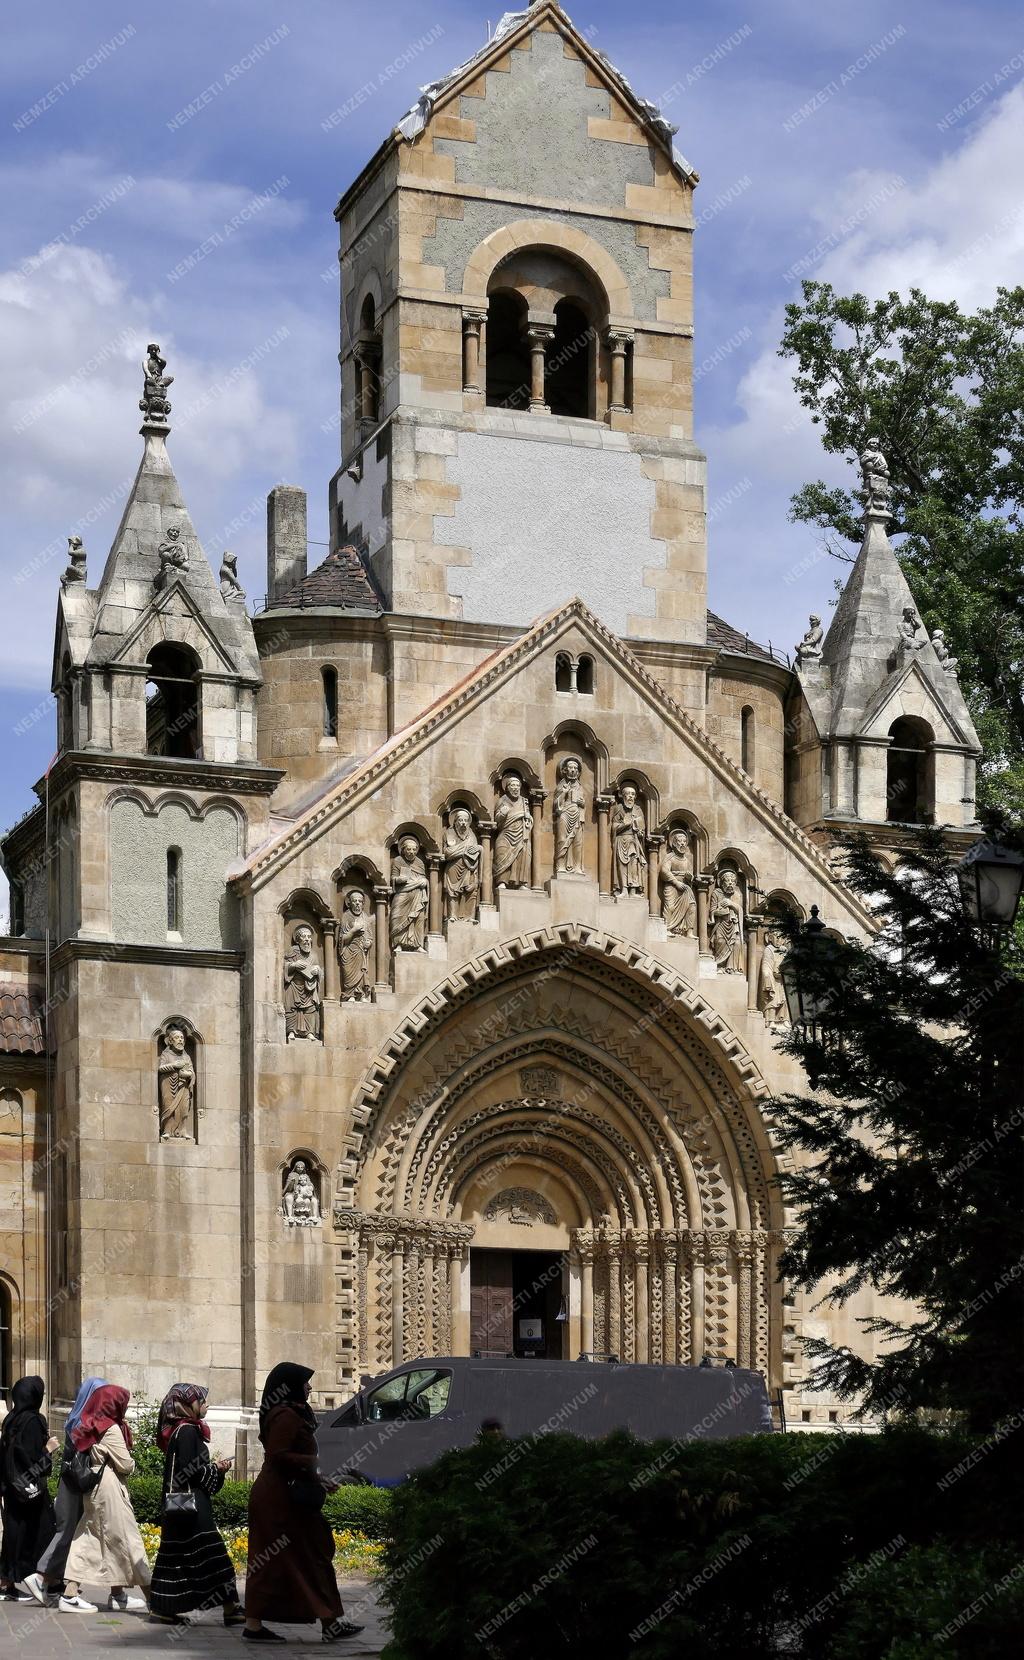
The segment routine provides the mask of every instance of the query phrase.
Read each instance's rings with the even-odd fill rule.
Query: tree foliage
[[[820,432],[825,452],[845,456],[853,468],[869,436],[876,437],[891,466],[894,514],[890,532],[904,537],[898,553],[925,625],[944,627],[985,753],[979,798],[1020,810],[1024,807],[1024,377],[1024,288],[998,289],[995,304],[972,315],[912,288],[907,299],[894,292],[874,303],[862,295],[840,296],[826,283],[804,282],[802,302],[788,305],[780,355],[795,360],[794,385]],[[793,497],[791,519],[819,526],[841,545],[860,543],[858,480],[846,489],[812,481]]]
[[[1019,943],[1011,938],[1001,952],[966,925],[950,853],[936,831],[924,831],[896,873],[886,869],[862,837],[844,842],[848,881],[876,913],[882,929],[874,946],[840,942],[824,963],[795,932],[793,967],[829,1004],[827,1040],[792,1028],[784,1047],[816,1072],[816,1095],[777,1097],[770,1111],[784,1148],[803,1150],[801,1166],[780,1179],[797,1224],[780,1271],[806,1289],[825,1287],[822,1301],[842,1305],[865,1287],[914,1304],[905,1318],[869,1317],[860,1322],[878,1340],[877,1359],[865,1360],[820,1338],[807,1341],[817,1384],[846,1396],[863,1395],[874,1410],[936,1408],[962,1412],[973,1429],[987,1430],[1024,1400],[1024,1093],[1023,1088],[1024,998]]]

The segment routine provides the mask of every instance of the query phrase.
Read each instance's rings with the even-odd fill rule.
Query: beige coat
[[[126,1485],[126,1478],[134,1472],[135,1466],[119,1425],[112,1425],[91,1452],[92,1465],[106,1465],[99,1484],[84,1496],[83,1514],[75,1533],[64,1572],[66,1579],[76,1583],[149,1587],[151,1573]]]

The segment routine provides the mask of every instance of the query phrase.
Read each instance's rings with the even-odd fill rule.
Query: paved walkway
[[[72,1615],[44,1609],[27,1597],[17,1603],[0,1602],[0,1655],[5,1660],[66,1660],[80,1656],[93,1660],[195,1660],[265,1651],[242,1643],[240,1627],[225,1629],[219,1610],[191,1616],[189,1629],[150,1626],[146,1614],[108,1614],[103,1609],[106,1592],[86,1584],[84,1594],[101,1607],[94,1615]],[[319,1626],[289,1626],[272,1622],[287,1640],[289,1651],[308,1654],[336,1653],[363,1660],[380,1655],[388,1637],[373,1587],[361,1581],[344,1581],[341,1586],[346,1615],[367,1628],[358,1636],[325,1648],[321,1645]],[[269,1652],[280,1653],[284,1650],[273,1644]]]

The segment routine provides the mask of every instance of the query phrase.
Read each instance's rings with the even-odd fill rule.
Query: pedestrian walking
[[[330,1526],[321,1512],[326,1494],[336,1488],[317,1471],[316,1418],[308,1403],[313,1370],[290,1362],[275,1366],[265,1381],[259,1416],[259,1438],[265,1449],[265,1461],[251,1491],[249,1505],[249,1546],[243,1639],[277,1643],[285,1640],[262,1623],[267,1618],[301,1625],[320,1621],[325,1643],[356,1635],[364,1628],[345,1619],[333,1565],[334,1543]]]
[[[34,1376],[20,1379],[12,1388],[12,1409],[4,1419],[0,1437],[0,1505],[3,1517],[3,1537],[0,1546],[0,1592],[6,1600],[19,1600],[18,1583],[31,1573],[55,1530],[54,1508],[46,1484],[52,1468],[52,1454],[61,1445],[49,1432],[48,1425],[40,1410],[45,1393],[43,1378]]]
[[[190,1610],[222,1606],[225,1625],[241,1624],[245,1617],[239,1601],[234,1570],[214,1518],[211,1498],[222,1486],[233,1460],[225,1457],[212,1462],[209,1451],[210,1431],[206,1419],[208,1390],[199,1384],[179,1383],[172,1387],[159,1409],[157,1441],[165,1456],[160,1545],[154,1566],[150,1596],[151,1622],[174,1625]]]
[[[73,1461],[75,1450],[71,1436],[93,1391],[98,1388],[107,1386],[104,1379],[92,1377],[83,1381],[64,1427],[65,1435],[60,1476],[55,1503],[56,1531],[39,1560],[35,1572],[27,1575],[24,1582],[33,1597],[46,1607],[56,1607],[64,1584],[64,1569],[74,1534],[83,1511],[83,1493],[75,1478]]]
[[[146,1602],[130,1595],[129,1588],[136,1585],[148,1594],[151,1574],[126,1483],[136,1467],[131,1453],[131,1432],[125,1417],[130,1398],[127,1389],[107,1384],[92,1391],[71,1438],[77,1452],[88,1452],[92,1468],[100,1470],[100,1481],[83,1495],[83,1513],[77,1525],[65,1568],[67,1584],[58,1605],[61,1612],[94,1612],[96,1607],[81,1596],[82,1582],[110,1586],[106,1609],[122,1612],[146,1607]]]

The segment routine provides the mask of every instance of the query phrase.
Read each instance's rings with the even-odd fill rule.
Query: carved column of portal
[[[441,873],[442,859],[440,853],[429,853],[427,857],[428,867],[428,931],[430,935],[438,936],[442,935],[442,894]]]
[[[532,818],[531,843],[531,887],[535,890],[541,890],[543,879],[541,857],[541,816],[546,792],[541,788],[536,786],[529,789],[530,810]]]
[[[648,893],[649,913],[651,917],[658,917],[660,913],[660,904],[658,879],[661,849],[665,838],[659,834],[653,834],[648,837]]]
[[[696,892],[699,951],[701,956],[710,955],[709,932],[709,892],[711,884],[711,878],[707,876],[695,876],[694,885]]]
[[[530,408],[531,412],[545,413],[550,412],[545,398],[545,357],[547,346],[554,336],[554,326],[547,324],[531,324],[525,329],[531,356],[531,371]]]
[[[635,1327],[634,1354],[637,1363],[647,1363],[650,1356],[650,1310],[649,1287],[650,1245],[646,1239],[636,1241],[633,1254],[635,1283]]]
[[[737,1266],[737,1349],[736,1358],[739,1366],[748,1367],[751,1363],[751,1300],[753,1252],[749,1234],[734,1232],[731,1241]]]
[[[773,1278],[769,1273],[768,1254],[771,1236],[765,1230],[756,1230],[751,1234],[752,1252],[752,1300],[751,1341],[752,1365],[768,1375],[770,1352],[770,1306]]]
[[[600,896],[611,896],[611,850],[609,826],[609,813],[612,803],[610,797],[600,795],[595,799],[598,817],[598,879]]]
[[[661,1240],[661,1256],[663,1267],[663,1359],[666,1364],[682,1363],[686,1357],[680,1352],[677,1339],[677,1291],[678,1249],[674,1240],[663,1236]]]
[[[478,825],[481,847],[480,876],[480,904],[493,906],[495,902],[493,887],[493,865],[492,867],[494,825],[493,821],[480,819]]]
[[[622,1350],[621,1301],[621,1248],[618,1235],[608,1238],[608,1351],[621,1357]]]
[[[405,1241],[401,1236],[393,1241],[391,1261],[392,1317],[392,1365],[398,1366],[404,1358],[404,1255]]]
[[[380,884],[373,887],[375,930],[375,982],[378,988],[388,989],[390,984],[390,950],[388,904],[390,890],[387,885]]]
[[[463,392],[478,392],[482,390],[480,383],[480,347],[482,326],[486,322],[487,314],[485,310],[465,309],[463,313]]]
[[[760,967],[763,945],[764,917],[759,914],[750,914],[747,919],[746,930],[747,1005],[749,1011],[756,1012],[758,1008],[758,991]]]
[[[326,1000],[336,1000],[338,996],[338,962],[336,950],[336,937],[337,923],[335,918],[324,918],[323,925],[324,995]]]
[[[691,1265],[691,1363],[698,1364],[705,1352],[705,1284],[704,1237],[702,1233],[690,1232]]]
[[[594,1321],[594,1246],[592,1236],[579,1232],[574,1235],[574,1245],[578,1265],[580,1289],[580,1349],[584,1352],[593,1351],[595,1344]]]

